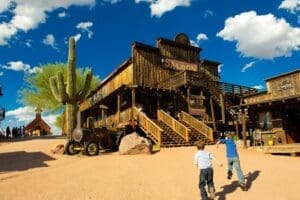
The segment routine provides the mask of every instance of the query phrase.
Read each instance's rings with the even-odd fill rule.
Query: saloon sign
[[[277,86],[277,91],[281,91],[288,90],[294,87],[293,86],[293,85],[291,80],[287,78],[288,79],[285,79],[279,82]]]

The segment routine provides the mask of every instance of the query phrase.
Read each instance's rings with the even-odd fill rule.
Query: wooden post
[[[222,123],[225,124],[225,112],[224,99],[222,94],[220,94],[220,99],[221,107],[221,111]]]
[[[132,104],[131,119],[135,118],[134,117],[134,108],[136,105],[136,90],[137,86],[136,85],[132,85],[134,86],[131,86],[131,92],[132,100]]]
[[[215,116],[213,103],[212,96],[210,99],[211,116],[212,116],[213,124],[213,130],[216,131],[216,125]]]
[[[121,107],[121,97],[119,93],[117,96],[117,117],[118,115],[117,120],[118,125],[120,123],[120,119]]]
[[[235,130],[237,137],[239,136],[238,132],[239,133],[238,121],[234,121],[235,126]]]
[[[161,95],[159,93],[157,96],[157,110],[161,109],[160,108],[160,99]]]
[[[246,114],[244,113],[242,113],[242,136],[243,140],[244,148],[247,148],[246,135]]]
[[[101,121],[105,120],[104,121],[104,124],[103,124],[106,128],[107,126],[106,115],[107,113],[106,112],[108,108],[109,107],[105,107],[107,106],[101,104],[99,107],[101,110]]]
[[[187,90],[187,98],[188,110],[188,114],[190,114],[190,87],[188,87]]]

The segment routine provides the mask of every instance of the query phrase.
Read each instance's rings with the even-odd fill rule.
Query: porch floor
[[[270,146],[265,146],[264,149],[265,153],[274,154],[290,154],[292,156],[297,156],[295,155],[300,154],[300,143],[295,143],[293,144],[278,145]]]

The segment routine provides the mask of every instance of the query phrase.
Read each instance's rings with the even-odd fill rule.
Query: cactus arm
[[[50,88],[53,95],[57,101],[61,102],[62,100],[62,99],[57,86],[58,85],[57,82],[57,77],[53,76],[54,77],[50,77],[49,81],[50,85]]]
[[[64,105],[69,99],[68,98],[68,96],[66,92],[66,88],[64,82],[63,74],[60,70],[57,74],[57,87],[60,94],[61,100],[61,101]]]
[[[78,94],[78,97],[77,98],[79,102],[82,102],[83,100],[86,96],[89,91],[93,75],[92,74],[92,73],[90,69],[86,75],[85,82],[84,86]]]
[[[67,92],[71,101],[75,99],[76,97],[76,75],[75,64],[76,60],[75,51],[75,40],[72,36],[69,40],[69,46],[68,63],[67,81]]]

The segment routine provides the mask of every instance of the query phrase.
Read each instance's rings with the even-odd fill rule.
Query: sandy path
[[[67,200],[72,199],[77,200],[141,200],[195,200],[200,199],[198,187],[198,171],[192,161],[196,148],[192,147],[163,149],[158,153],[151,155],[142,155],[128,156],[120,155],[116,152],[103,154],[95,157],[58,155],[54,155],[49,152],[58,144],[63,144],[66,139],[38,139],[19,142],[8,143],[0,143],[0,200]],[[251,200],[255,199],[274,200],[300,200],[300,157],[266,155],[257,150],[239,148],[242,168],[248,182],[249,191],[243,192],[237,185],[235,173],[231,182],[226,179],[226,163],[224,146],[217,148],[213,146],[207,146],[207,149],[214,153],[217,158],[225,164],[222,168],[215,165],[215,183],[217,195],[216,199],[239,200]]]

